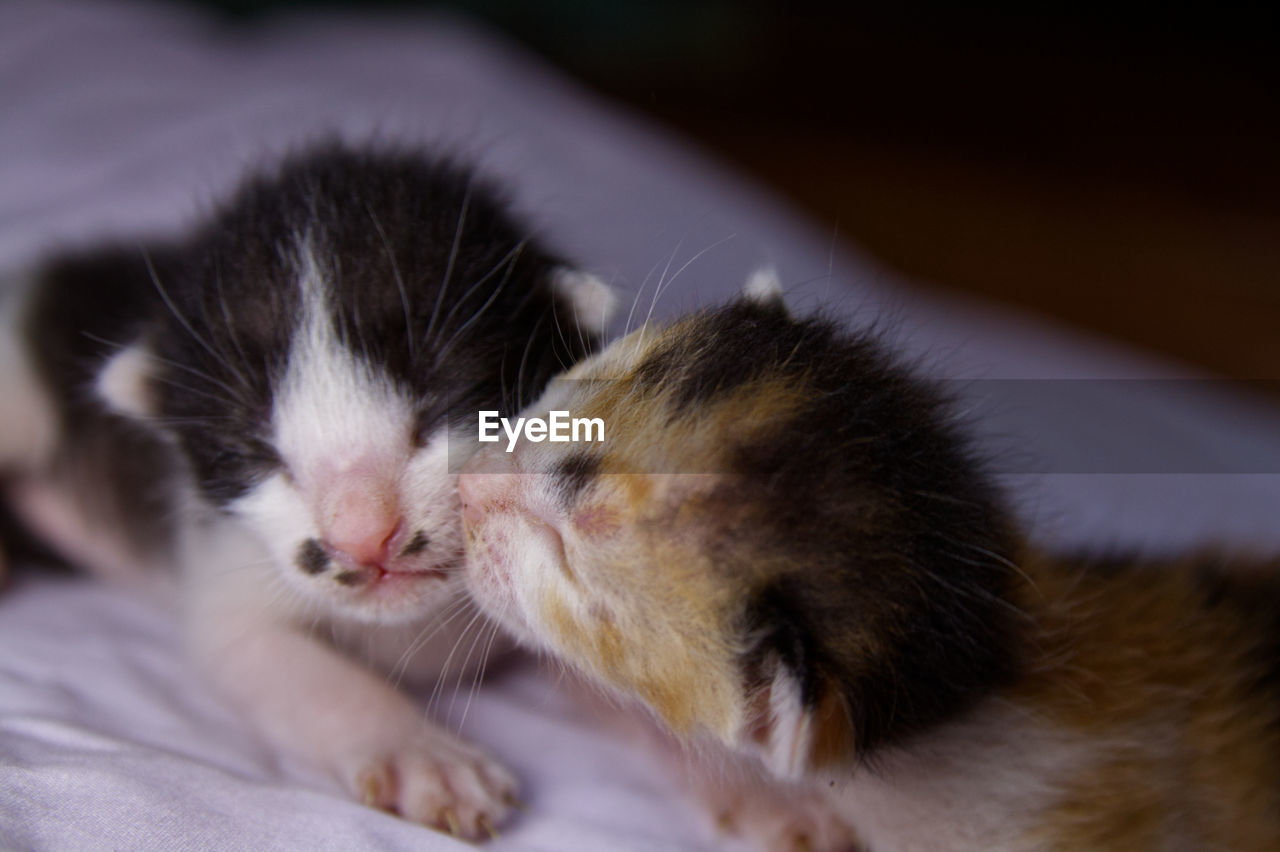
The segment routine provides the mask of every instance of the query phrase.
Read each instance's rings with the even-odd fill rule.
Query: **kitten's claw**
[[[702,793],[712,806],[717,828],[721,833],[739,837],[758,849],[768,852],[858,852],[863,849],[855,833],[822,798],[810,791],[746,784],[740,787],[728,786],[707,789]]]
[[[394,810],[395,780],[391,764],[386,761],[379,761],[371,764],[359,773],[355,783],[357,794],[361,802],[366,806],[386,810]]]
[[[482,840],[498,836],[495,827],[508,817],[516,803],[516,781],[506,769],[475,747],[443,735],[434,735],[424,741],[401,748],[369,763],[355,777],[355,790],[360,799],[368,805],[399,814],[405,818],[467,840]]]

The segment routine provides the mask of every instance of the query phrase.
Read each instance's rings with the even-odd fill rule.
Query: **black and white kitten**
[[[570,269],[513,222],[492,190],[461,167],[409,151],[360,150],[329,143],[288,158],[272,171],[250,179],[189,238],[163,247],[111,249],[57,260],[4,292],[0,313],[0,479],[8,505],[27,527],[73,562],[116,580],[163,585],[175,566],[192,653],[209,676],[275,746],[312,759],[368,803],[467,837],[482,836],[510,810],[516,785],[509,773],[482,752],[427,722],[418,706],[371,669],[407,666],[426,677],[459,676],[465,665],[449,654],[476,617],[455,570],[462,550],[453,469],[472,442],[451,439],[450,412],[517,408],[534,398],[554,373],[591,352],[612,308],[612,294],[598,279]]]

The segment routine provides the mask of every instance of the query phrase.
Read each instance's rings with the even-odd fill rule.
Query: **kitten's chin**
[[[466,592],[485,615],[505,629],[508,634],[527,649],[538,651],[546,650],[545,643],[539,639],[537,633],[529,627],[512,585],[514,581],[511,571],[490,553],[475,554],[469,550],[463,572]]]
[[[569,572],[563,538],[554,526],[522,505],[508,505],[500,510],[485,512],[473,502],[464,502],[463,521],[466,557],[464,570],[466,585],[473,598],[487,615],[504,626],[526,646],[537,647],[544,644],[536,639],[538,632],[529,626],[521,602],[531,589],[555,588],[557,574]]]
[[[374,624],[392,624],[412,622],[436,614],[461,594],[461,582],[453,571],[427,570],[383,572],[365,578],[356,586],[326,593],[326,602],[334,615],[350,620]]]
[[[485,614],[508,630],[511,634],[519,638],[522,644],[531,645],[525,638],[531,635],[520,614],[510,583],[510,576],[483,556],[473,556],[469,554],[465,566],[465,589]]]

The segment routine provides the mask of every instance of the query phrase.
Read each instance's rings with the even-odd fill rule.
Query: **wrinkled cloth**
[[[855,323],[887,315],[894,346],[957,379],[1172,379],[1196,374],[1017,314],[916,289],[681,140],[594,96],[509,43],[463,20],[438,16],[286,16],[247,29],[220,27],[194,13],[160,5],[17,0],[0,5],[0,268],[17,269],[49,251],[105,239],[178,233],[199,218],[247,168],[320,135],[428,144],[467,157],[509,187],[514,205],[548,242],[618,287],[625,303],[614,331],[729,298],[758,265],[777,269],[796,311],[818,308]],[[182,660],[175,613],[92,581],[25,573],[0,598],[0,849],[463,849],[463,843],[355,804],[329,779],[297,760],[271,753]],[[1087,411],[998,405],[984,425],[1010,447],[1030,446],[1031,462],[1002,476],[1032,531],[1047,543],[1158,550],[1214,542],[1264,549],[1280,546],[1277,412],[1243,396],[1209,404],[1153,388],[1155,400],[1112,395]],[[489,848],[500,850],[641,850],[739,848],[715,834],[649,749],[627,741],[559,689],[556,667],[519,659],[488,680],[472,700],[439,701],[445,722],[502,758],[520,776],[528,806]],[[1156,473],[1046,462],[1096,439],[1111,441],[1115,452],[1167,446]]]

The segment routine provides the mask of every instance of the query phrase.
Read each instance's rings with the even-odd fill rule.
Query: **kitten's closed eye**
[[[568,508],[574,505],[581,493],[590,486],[599,473],[602,462],[598,456],[584,452],[576,452],[556,464],[552,476],[557,484],[561,503]]]

